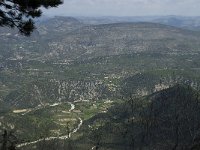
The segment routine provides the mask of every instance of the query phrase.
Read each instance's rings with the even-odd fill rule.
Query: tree
[[[4,132],[1,138],[2,138],[0,142],[0,146],[1,144],[0,149],[1,150],[16,150],[16,144],[19,142],[17,138],[13,133],[14,132],[9,132],[6,130],[4,130]]]
[[[61,0],[0,0],[0,26],[6,26],[12,28],[16,27],[19,31],[22,34],[28,36],[32,33],[35,28],[34,22],[33,19],[41,16],[42,12],[41,9],[41,7],[47,8],[54,7],[56,7],[64,2]]]

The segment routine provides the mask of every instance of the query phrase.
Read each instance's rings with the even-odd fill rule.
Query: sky
[[[50,16],[60,15],[65,16],[162,16],[169,15],[190,16],[200,16],[200,0],[64,0],[64,4],[62,5],[57,8],[53,8],[46,10],[43,11],[43,15]]]

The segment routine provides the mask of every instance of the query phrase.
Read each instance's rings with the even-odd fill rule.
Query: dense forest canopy
[[[0,26],[7,26],[13,28],[15,27],[19,29],[19,32],[27,36],[33,31],[35,27],[33,19],[37,17],[40,17],[42,13],[41,8],[42,7],[48,8],[52,7],[56,7],[64,2],[61,0],[0,0]]]

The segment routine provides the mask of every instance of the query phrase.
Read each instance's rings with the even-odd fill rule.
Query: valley
[[[29,37],[20,36],[17,31],[6,28],[0,28],[0,35],[1,39],[0,50],[0,130],[2,134],[6,130],[16,137],[13,141],[19,150],[50,149],[61,150],[69,146],[73,150],[83,150],[94,149],[99,146],[103,150],[110,149],[108,150],[128,149],[132,143],[131,139],[135,139],[135,145],[138,149],[141,145],[143,139],[146,144],[143,148],[149,146],[153,149],[163,149],[163,143],[156,137],[163,136],[168,137],[168,141],[171,149],[173,143],[172,139],[174,131],[171,127],[171,124],[176,124],[176,110],[181,117],[180,122],[187,125],[188,118],[184,118],[181,114],[190,112],[194,109],[195,113],[199,113],[196,106],[199,106],[200,60],[200,36],[199,32],[157,23],[121,23],[93,24],[70,17],[55,17],[37,23],[38,29]],[[189,140],[185,143],[191,144],[189,136],[188,129],[194,129],[195,132],[199,130],[188,125],[186,130],[183,125],[180,127],[184,132],[181,136],[187,135]],[[168,100],[174,104],[173,106],[167,103],[160,101],[160,99]],[[157,124],[160,128],[161,135],[154,129]],[[185,105],[179,105],[180,99],[184,99]],[[150,141],[152,134],[156,135],[155,141]],[[191,105],[187,104],[186,98],[191,100]],[[172,116],[173,121],[169,123],[164,120],[170,120]],[[148,113],[154,106],[150,117]],[[134,111],[131,107],[134,99]],[[161,109],[163,105],[166,105],[166,109]],[[147,122],[155,118],[155,122]],[[192,120],[199,120],[198,116]],[[174,96],[178,100],[177,104]],[[165,133],[169,130],[169,134]],[[180,143],[184,143],[184,139]],[[130,125],[134,123],[133,127]]]

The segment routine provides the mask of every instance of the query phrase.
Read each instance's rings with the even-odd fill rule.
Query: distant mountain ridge
[[[177,27],[187,29],[194,30],[198,30],[199,32],[200,26],[200,17],[198,16],[190,16],[192,17],[186,16],[175,16],[171,15],[169,16],[136,16],[130,17],[132,16],[126,17],[127,16],[121,17],[100,17],[78,17],[78,19],[82,22],[86,24],[106,24],[124,22],[146,22],[159,23],[163,24]]]
[[[56,18],[51,18],[39,23],[38,28],[34,33],[31,38],[24,38],[14,31],[3,28],[1,28],[0,33],[3,41],[0,46],[2,50],[0,55],[5,56],[5,53],[9,53],[12,57],[16,57],[16,53],[24,55],[24,58],[30,58],[30,53],[34,53],[40,57],[37,59],[48,60],[57,60],[57,59],[65,61],[85,58],[87,59],[102,56],[116,55],[150,51],[166,53],[181,52],[189,52],[198,50],[200,38],[200,34],[193,31],[185,30],[170,26],[154,23],[118,23],[94,25],[89,25],[81,23],[79,20],[71,17],[54,17]],[[16,52],[12,52],[14,48]]]
[[[102,99],[107,97],[111,97],[123,87],[126,93],[136,90],[140,95],[148,94],[153,90],[160,87],[154,87],[159,84],[160,73],[149,76],[148,71],[155,69],[165,72],[170,77],[166,77],[166,83],[172,78],[174,70],[189,68],[199,69],[200,38],[200,34],[197,32],[161,24],[155,23],[119,23],[92,25],[82,24],[79,20],[69,17],[54,17],[46,20],[38,24],[38,28],[31,37],[24,37],[19,35],[16,31],[1,27],[0,34],[2,41],[0,48],[1,75],[0,80],[2,84],[2,94],[0,98],[15,106],[13,99],[17,96],[17,103],[18,107],[24,105],[29,107],[38,105],[40,99],[51,102],[56,102],[62,95],[58,94],[59,88],[59,84],[50,81],[54,80],[58,81],[62,84],[66,84],[68,87],[62,87],[64,99],[69,100],[71,90],[74,94],[70,100],[79,100],[83,97],[85,99]],[[98,81],[103,82],[102,84],[93,86],[85,91],[83,90],[89,85],[85,84],[85,80],[92,80],[92,84]],[[192,75],[185,79],[198,79],[193,76],[194,70],[188,73]],[[34,103],[25,104],[27,100]],[[198,81],[191,80],[191,83],[197,83]],[[184,78],[184,73],[178,77]],[[119,84],[119,82],[123,82],[128,85]],[[38,86],[37,84],[44,84],[44,86]],[[37,83],[36,86],[40,88],[35,87],[33,83]],[[39,96],[33,97],[34,94]],[[72,80],[72,84],[68,83]],[[44,93],[40,97],[40,93]],[[147,76],[144,75],[147,71]]]

